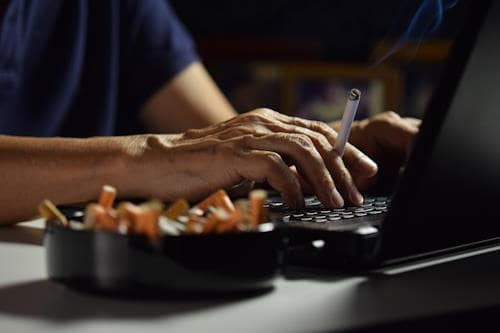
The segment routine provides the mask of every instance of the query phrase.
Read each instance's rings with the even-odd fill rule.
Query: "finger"
[[[409,117],[404,117],[406,118],[401,118],[404,120],[408,122],[412,125],[418,128],[418,126],[419,128],[422,122],[420,119]]]
[[[344,154],[344,158],[346,162],[356,173],[368,176],[372,176],[377,173],[378,167],[376,163],[370,158],[351,144],[347,143]],[[310,129],[311,130],[320,133],[325,136],[332,146],[334,145],[337,138],[337,133],[329,126],[325,123],[316,121],[311,121],[296,117],[292,117],[281,115],[282,116],[277,116],[280,120],[286,123]]]
[[[341,194],[344,198],[348,198],[350,202],[356,205],[361,205],[363,201],[363,197],[359,192],[352,178],[350,173],[337,153],[326,137],[322,133],[316,132],[304,127],[285,124],[286,123],[275,123],[268,125],[271,130],[280,132],[304,135],[310,138],[315,147],[320,154],[326,166],[333,178]],[[367,176],[373,176],[371,173]],[[359,150],[355,149],[356,153]]]
[[[287,156],[291,159],[301,175],[310,183],[321,202],[327,206],[334,207],[339,207],[343,206],[344,202],[342,197],[336,188],[333,179],[320,154],[316,149],[310,138],[304,135],[295,134],[277,133],[258,138],[251,136],[246,136],[238,139],[243,146],[250,149],[273,151],[283,156]]]
[[[300,185],[301,185],[302,191],[305,194],[310,194],[308,195],[314,194],[313,190],[311,186],[298,172],[295,166],[291,166],[290,169],[295,175],[299,181]]]
[[[266,181],[277,191],[281,194],[285,202],[292,208],[300,208],[304,206],[304,199],[299,181],[283,160],[280,155],[272,151],[250,150],[242,150],[235,164],[238,173],[244,178],[254,180],[260,182]]]

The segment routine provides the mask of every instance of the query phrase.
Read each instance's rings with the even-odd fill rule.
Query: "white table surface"
[[[500,305],[500,253],[496,252],[393,276],[347,276],[333,273],[319,276],[296,275],[292,278],[279,278],[274,290],[262,295],[243,298],[211,300],[153,300],[119,299],[74,291],[56,283],[47,280],[42,242],[43,232],[38,221],[16,227],[0,228],[0,332],[124,332],[231,332],[332,331],[366,326],[478,308]]]

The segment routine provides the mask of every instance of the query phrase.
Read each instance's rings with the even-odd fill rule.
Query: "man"
[[[216,189],[230,187],[245,180],[266,181],[281,194],[291,207],[303,206],[303,190],[299,180],[304,179],[325,205],[335,207],[349,203],[360,205],[363,199],[358,188],[363,189],[372,182],[377,172],[377,165],[371,158],[383,166],[399,162],[409,150],[419,121],[401,118],[394,113],[387,113],[355,124],[349,145],[342,160],[333,150],[338,124],[329,125],[291,117],[266,109],[255,110],[238,116],[211,79],[198,59],[189,36],[165,0],[71,0],[48,0],[44,1],[0,0],[4,9],[0,39],[0,135],[0,213],[0,223],[15,222],[32,216],[42,198],[49,198],[60,204],[93,200],[101,185],[107,183],[115,185],[123,197],[155,197],[169,201],[182,197],[197,201]],[[178,134],[149,134],[122,136],[110,136],[132,124],[145,124],[149,132]]]

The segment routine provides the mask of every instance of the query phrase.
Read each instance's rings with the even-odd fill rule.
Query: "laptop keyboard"
[[[387,212],[390,202],[390,198],[384,197],[369,197],[364,199],[364,204],[360,207],[347,207],[336,209],[325,208],[316,197],[305,197],[305,208],[298,210],[292,210],[280,199],[270,200],[267,205],[271,212],[279,213],[280,219],[283,223],[292,224],[309,225],[326,224],[324,225],[341,223],[343,224],[350,221],[358,221],[362,218],[379,216]]]

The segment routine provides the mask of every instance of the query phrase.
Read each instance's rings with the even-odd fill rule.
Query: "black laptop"
[[[346,264],[355,267],[377,267],[448,254],[493,247],[499,244],[500,236],[500,1],[468,1],[468,17],[454,45],[440,82],[428,106],[414,150],[391,198],[381,197],[366,198],[362,207],[349,207],[342,209],[327,209],[314,197],[307,198],[305,210],[290,210],[280,199],[270,200],[269,205],[274,217],[287,233],[292,245],[315,240],[323,241],[322,256],[325,263]]]

